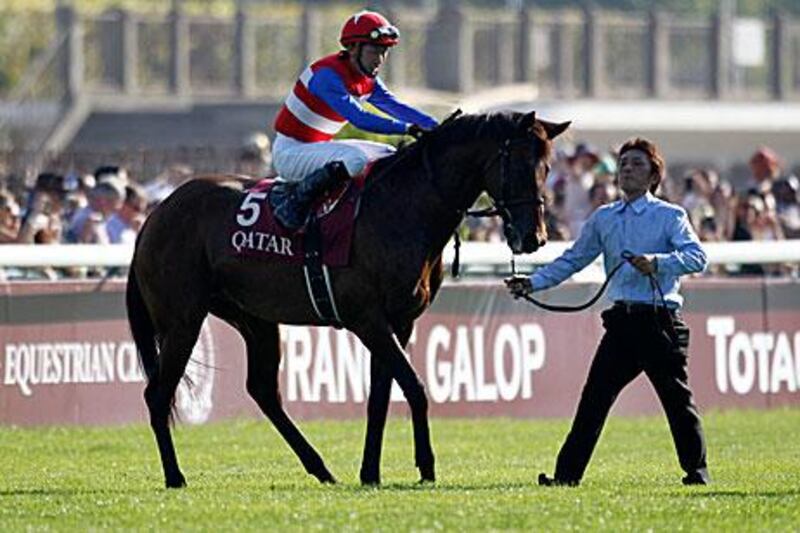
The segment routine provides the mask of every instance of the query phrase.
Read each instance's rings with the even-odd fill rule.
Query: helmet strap
[[[361,58],[362,57],[363,45],[365,43],[356,43],[356,52],[355,57],[357,65],[360,71],[365,75],[371,78],[375,78],[377,74],[368,70],[363,64]]]

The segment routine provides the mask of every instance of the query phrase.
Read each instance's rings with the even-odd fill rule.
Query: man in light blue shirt
[[[706,462],[706,449],[700,418],[689,388],[687,372],[689,331],[680,314],[683,299],[678,292],[680,276],[705,270],[707,259],[683,209],[653,196],[664,174],[664,161],[655,143],[635,137],[621,147],[618,162],[620,186],[624,194],[623,200],[599,207],[585,223],[574,245],[553,262],[528,277],[516,277],[505,280],[509,289],[515,297],[556,286],[603,254],[606,273],[625,262],[610,282],[608,296],[615,304],[601,314],[606,331],[595,355],[570,432],[559,454],[554,478],[540,474],[540,485],[577,485],[581,480],[612,404],[621,390],[643,371],[651,381],[667,415],[681,466],[686,473],[683,484],[706,484],[709,480]]]

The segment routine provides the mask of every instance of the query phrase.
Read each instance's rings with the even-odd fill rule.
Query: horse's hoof
[[[435,482],[435,471],[433,465],[429,467],[419,467],[421,479],[420,477],[420,483],[432,482],[431,483]]]
[[[166,479],[166,489],[174,489],[183,488],[187,486],[186,480],[182,475],[178,475],[180,476],[173,479]]]
[[[337,482],[333,475],[330,472],[326,471],[316,475],[319,482],[323,484],[330,484],[332,485],[337,483]]]
[[[376,487],[380,485],[380,475],[377,471],[373,472],[370,472],[362,470],[360,473],[360,479],[362,486],[369,487]]]

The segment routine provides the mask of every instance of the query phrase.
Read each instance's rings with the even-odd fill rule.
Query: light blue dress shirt
[[[599,207],[586,221],[576,242],[556,260],[535,272],[530,278],[534,291],[544,290],[559,284],[594,261],[601,252],[604,256],[604,266],[607,274],[622,261],[622,253],[627,250],[636,255],[654,255],[657,260],[656,280],[662,289],[668,308],[681,308],[683,300],[679,293],[679,279],[682,275],[704,271],[707,265],[707,258],[683,208],[656,198],[649,192],[630,203],[619,201]],[[633,303],[651,303],[655,300],[660,305],[660,297],[651,284],[648,277],[626,262],[616,274],[609,284],[607,298],[611,301],[621,301]]]

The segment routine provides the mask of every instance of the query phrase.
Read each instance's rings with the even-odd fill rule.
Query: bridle
[[[537,208],[545,204],[544,196],[540,193],[534,198],[511,198],[511,182],[508,178],[512,149],[518,146],[528,145],[530,139],[512,139],[508,138],[502,143],[496,155],[490,159],[484,167],[484,175],[488,172],[499,158],[500,164],[500,176],[502,195],[500,200],[491,198],[492,204],[487,208],[479,210],[468,210],[465,214],[472,217],[486,217],[499,216],[503,221],[504,229],[507,239],[515,236],[516,228],[514,227],[510,209],[515,207],[529,205]]]
[[[499,159],[500,163],[501,199],[497,200],[490,195],[491,206],[478,210],[470,210],[456,209],[460,221],[465,216],[477,218],[484,218],[498,216],[502,219],[507,242],[516,235],[516,231],[511,214],[510,209],[519,206],[530,205],[538,208],[546,203],[542,194],[532,198],[511,198],[511,180],[508,179],[511,154],[512,149],[518,146],[526,145],[531,141],[527,139],[513,139],[509,138],[502,142],[498,151],[484,166],[483,170],[484,176]],[[461,240],[459,232],[456,230],[453,235],[454,239],[454,259],[451,265],[451,274],[453,278],[459,278]],[[435,184],[426,147],[423,152],[423,158],[425,169],[431,183]],[[438,187],[434,186],[441,201],[445,200]],[[513,254],[511,258],[512,269],[516,269]]]

